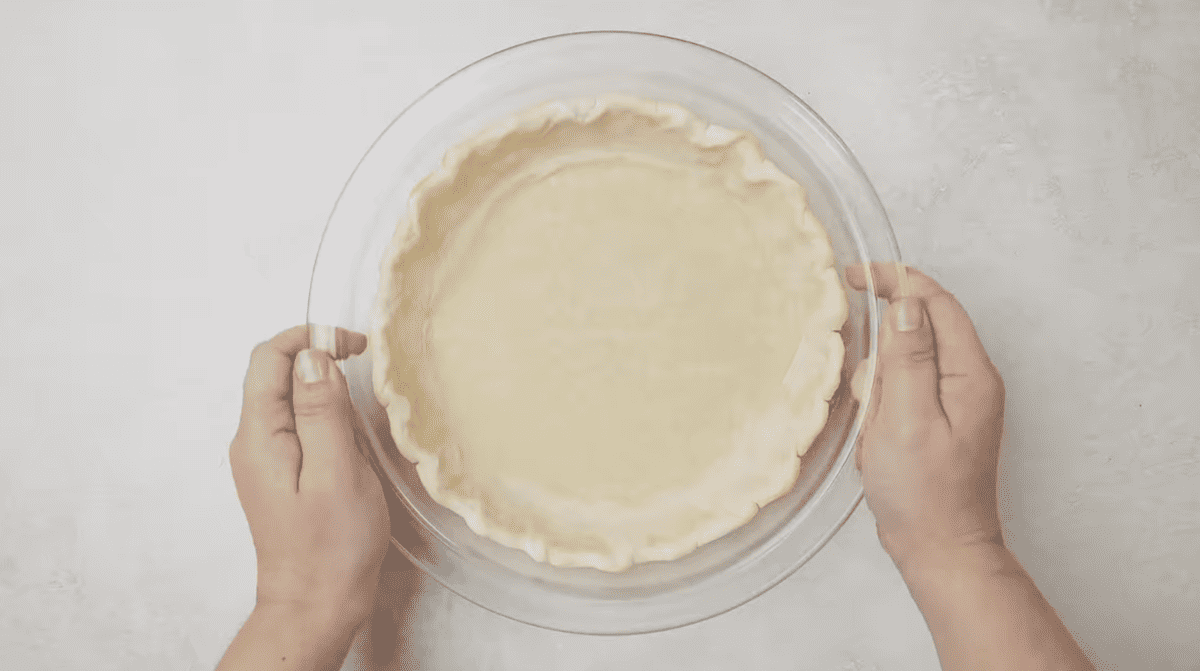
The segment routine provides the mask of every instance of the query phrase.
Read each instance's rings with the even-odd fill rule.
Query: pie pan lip
[[[870,182],[845,144],[815,112],[780,83],[736,58],[693,42],[655,34],[623,31],[589,31],[544,37],[500,50],[453,73],[419,97],[390,122],[356,166],[334,204],[321,239],[310,285],[307,320],[369,332],[381,257],[410,188],[440,163],[442,153],[471,131],[530,104],[555,98],[620,92],[675,102],[722,126],[753,129],[776,164],[808,189],[813,208],[834,241],[839,270],[849,263],[899,261],[899,253],[886,214]],[[867,375],[873,377],[875,340],[885,303],[875,298],[870,274],[867,293],[847,289],[851,314],[843,331],[847,352],[842,384],[831,403],[830,421],[810,451],[815,456],[793,492],[765,507],[748,524],[678,560],[638,565],[623,574],[605,577],[593,569],[566,569],[542,565],[467,530],[461,518],[433,503],[393,444],[384,411],[374,397],[370,357],[357,357],[342,364],[370,446],[369,455],[389,490],[395,547],[432,579],[479,606],[524,623],[567,632],[595,634],[633,634],[670,629],[704,620],[746,603],[788,577],[817,552],[841,527],[860,501],[863,488],[852,456],[865,413],[849,396],[849,374],[858,361],[867,360]]]

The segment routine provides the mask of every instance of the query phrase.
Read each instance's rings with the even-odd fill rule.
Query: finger
[[[868,422],[878,408],[880,396],[878,384],[880,375],[880,368],[877,362],[874,373],[874,379],[868,379],[868,373],[871,367],[872,358],[865,358],[857,364],[850,382],[852,397],[861,404],[865,401],[869,404],[865,416]],[[889,329],[885,328],[877,350],[882,353],[890,342]]]
[[[354,486],[361,459],[356,442],[352,405],[344,376],[326,351],[306,349],[297,354],[295,368],[295,388],[293,394],[296,429],[302,452],[299,486],[300,491],[335,491]]]
[[[877,296],[890,300],[898,295],[903,281],[895,263],[875,262],[870,264],[870,271],[875,290]],[[910,295],[925,297],[945,290],[925,274],[905,265],[905,273],[908,279]],[[846,267],[846,281],[852,288],[862,291],[867,290],[867,266],[863,264],[856,264]]]
[[[926,309],[932,323],[938,350],[939,368],[942,378],[961,377],[974,377],[993,374],[994,366],[968,314],[954,296],[948,293],[939,293],[925,299]]]
[[[852,397],[861,404],[864,398],[866,380],[865,379],[869,361],[868,359],[863,359],[856,367],[851,380],[851,389]]]
[[[306,346],[308,335],[307,326],[296,326],[281,332],[271,339],[255,347],[252,352],[244,383],[242,418],[243,425],[254,425],[264,435],[281,429],[292,430],[290,399],[292,361],[296,353]]]
[[[280,490],[278,483],[287,481],[294,492],[299,472],[300,450],[294,434],[294,421],[290,403],[292,358],[307,339],[307,327],[299,326],[288,329],[253,349],[245,379],[241,420],[230,450],[231,468],[240,493],[244,487],[250,492],[260,491],[264,487],[272,491]],[[244,507],[249,503],[247,496],[242,496]]]
[[[881,393],[878,421],[896,433],[896,440],[904,440],[923,425],[944,417],[939,394],[938,355],[933,332],[920,298],[908,297],[895,301],[888,310],[887,327],[890,331],[890,338],[880,357],[880,389]]]
[[[870,367],[870,359],[865,359],[857,366],[852,385],[852,392],[861,405],[864,400],[864,395],[866,395],[867,406],[856,443],[855,452],[856,464],[859,470],[862,471],[862,445],[865,437],[870,433],[878,411],[882,394],[880,385],[881,379],[877,369],[873,379],[867,379],[867,372]]]
[[[856,442],[855,452],[856,464],[860,472],[862,472],[863,444],[873,430],[875,420],[882,396],[879,375],[875,375],[869,394],[868,405]]]
[[[297,326],[286,330],[254,348],[245,379],[241,421],[236,435],[230,446],[230,458],[235,480],[239,487],[254,489],[264,488],[296,491],[301,461],[300,444],[295,434],[295,421],[291,403],[293,358],[310,339],[309,326]],[[346,344],[343,351],[348,355],[364,351],[366,344],[366,336],[339,329],[340,335],[335,340]]]
[[[908,267],[907,272],[912,295],[924,299],[926,314],[931,322],[936,344],[940,374],[944,377],[985,375],[994,373],[992,364],[968,314],[954,296],[935,281],[919,271]],[[877,296],[890,300],[898,298],[900,281],[894,263],[871,263],[870,270]],[[866,290],[866,268],[863,264],[846,267],[846,281],[855,289]]]
[[[356,437],[356,446],[361,457],[361,474],[365,477],[369,477],[379,481],[382,487],[385,477],[378,466],[378,459],[374,453],[373,448],[366,425],[363,421],[361,415],[352,408],[353,429]]]
[[[242,424],[259,438],[281,430],[294,432],[295,428],[290,400],[291,396],[293,359],[298,352],[308,347],[310,339],[310,326],[303,325],[290,328],[254,348],[244,385]],[[360,353],[365,350],[367,343],[366,335],[338,328],[333,333],[331,347],[339,350],[343,358]]]
[[[367,337],[360,333],[325,325],[309,324],[309,330],[310,338],[309,347],[326,351],[335,359],[340,360],[364,352],[367,345]]]

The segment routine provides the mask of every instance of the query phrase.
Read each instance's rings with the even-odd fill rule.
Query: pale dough
[[[440,169],[417,186],[384,260],[372,342],[376,394],[387,409],[396,446],[415,466],[431,498],[461,515],[475,532],[555,565],[621,570],[635,562],[674,559],[736,528],[795,484],[801,456],[826,422],[829,399],[840,382],[847,305],[827,234],[808,209],[803,189],[766,160],[754,136],[706,124],[678,106],[615,96],[598,100],[543,105],[507,120],[449,151]]]

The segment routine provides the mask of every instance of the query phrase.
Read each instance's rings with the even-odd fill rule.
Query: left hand
[[[256,609],[274,609],[302,615],[315,626],[350,636],[372,612],[381,565],[389,543],[389,515],[381,483],[361,450],[367,448],[360,423],[351,404],[346,380],[334,360],[364,352],[367,343],[366,336],[337,328],[334,354],[309,348],[309,326],[297,326],[254,348],[246,378],[240,425],[230,447],[230,461],[239,497],[246,514],[257,553],[258,581]]]

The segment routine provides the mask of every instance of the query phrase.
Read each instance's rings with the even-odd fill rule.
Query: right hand
[[[856,453],[868,505],[876,517],[879,540],[903,573],[915,562],[944,557],[978,544],[1003,544],[996,494],[998,456],[1002,432],[1005,395],[1002,378],[989,358],[965,310],[952,295],[924,274],[909,269],[912,296],[900,297],[896,268],[889,264],[873,264],[872,271],[877,295],[891,302],[880,336],[878,364],[866,420]],[[863,266],[847,268],[847,282],[856,289],[867,290]],[[865,360],[855,375],[854,396],[862,401]],[[913,328],[903,330],[899,320],[906,313]]]

